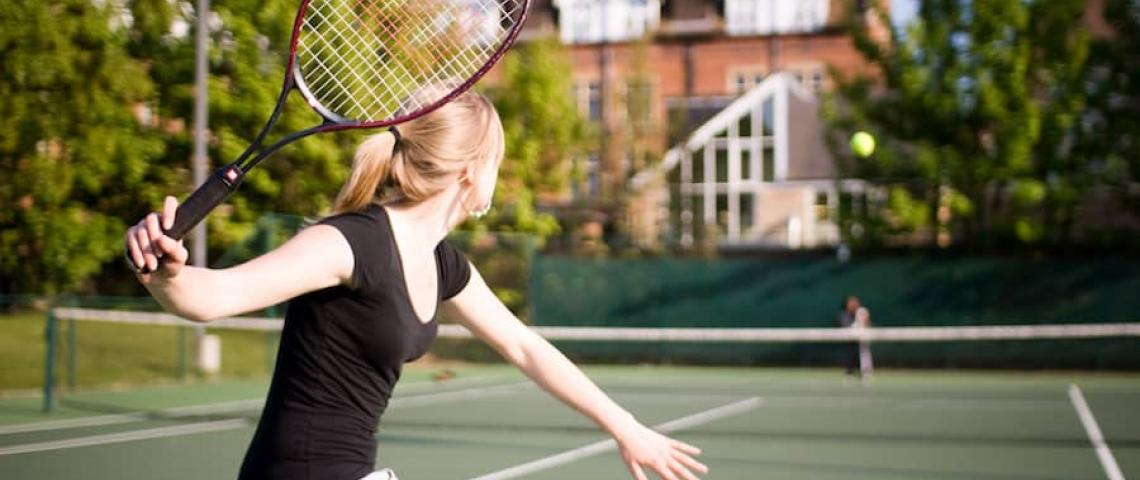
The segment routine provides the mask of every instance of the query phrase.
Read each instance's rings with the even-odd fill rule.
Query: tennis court
[[[587,371],[620,402],[645,421],[702,447],[713,479],[778,478],[855,479],[885,478],[966,479],[1118,479],[1140,474],[1140,374],[925,371],[879,371],[869,385],[843,381],[838,371],[809,369],[595,366]],[[117,391],[93,391],[68,394],[49,418],[40,413],[39,398],[0,399],[0,470],[5,478],[143,478],[206,479],[233,478],[251,436],[266,386],[264,381],[230,381],[214,383],[176,384]],[[453,380],[432,381],[433,367],[411,367],[379,431],[379,461],[410,479],[485,478],[629,478],[603,433],[504,366],[456,367]]]

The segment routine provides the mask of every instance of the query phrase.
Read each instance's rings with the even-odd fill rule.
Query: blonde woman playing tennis
[[[489,209],[504,148],[503,128],[491,102],[470,91],[436,111],[366,140],[357,150],[351,175],[336,199],[334,214],[303,230],[279,248],[237,267],[219,270],[186,266],[187,251],[161,231],[172,224],[177,203],[168,196],[162,214],[151,213],[126,233],[128,252],[135,265],[146,265],[154,272],[137,277],[168,311],[201,323],[289,301],[277,364],[263,413],[239,474],[241,479],[286,479],[357,480],[375,474],[375,431],[404,363],[424,355],[437,334],[436,310],[444,305],[465,326],[552,395],[591,419],[615,439],[634,479],[647,480],[646,469],[667,480],[693,480],[708,468],[694,459],[700,449],[652,431],[613,401],[555,348],[524,326],[496,297],[464,255],[444,239],[453,227]]]

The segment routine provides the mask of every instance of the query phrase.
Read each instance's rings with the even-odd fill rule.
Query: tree
[[[837,92],[823,113],[829,124],[832,149],[844,174],[861,177],[885,186],[891,191],[890,205],[910,212],[916,202],[930,214],[909,216],[912,222],[901,221],[888,210],[888,224],[929,231],[942,227],[956,234],[955,242],[986,249],[1003,243],[1032,244],[1063,239],[1077,199],[1089,188],[1091,158],[1072,148],[1086,104],[1090,37],[1080,21],[1084,11],[1084,0],[1027,1],[1019,0],[930,0],[922,2],[916,21],[904,31],[892,27],[885,42],[873,37],[867,23],[856,17],[849,23],[852,39],[871,67],[869,74],[837,79]],[[881,145],[874,158],[856,161],[837,140],[859,129],[872,130]],[[873,7],[868,15],[877,15],[880,24],[891,25],[884,10]]]
[[[582,153],[582,145],[585,135],[585,126],[569,93],[572,89],[570,64],[564,47],[552,36],[515,45],[499,66],[499,79],[486,89],[502,119],[506,142],[506,150],[495,195],[496,207],[487,220],[479,223],[492,230],[524,232],[544,238],[559,232],[558,220],[551,215],[537,211],[539,197],[559,195],[569,188],[574,157]]]
[[[185,196],[192,188],[190,173],[195,13],[191,3],[162,0],[58,0],[39,2],[17,1],[0,10],[0,50],[5,80],[0,86],[0,168],[6,173],[0,189],[0,292],[60,292],[86,286],[86,291],[120,291],[131,286],[126,269],[115,266],[122,254],[122,235],[128,225],[159,206],[163,194]],[[546,236],[558,231],[557,220],[535,208],[536,197],[566,188],[570,163],[584,131],[569,97],[569,64],[556,41],[548,40],[518,46],[502,66],[503,87],[491,89],[503,115],[508,147],[498,198],[499,208],[488,224],[492,228]],[[268,118],[281,87],[296,4],[293,0],[213,0],[209,23],[209,154],[213,168],[229,162],[248,146]],[[248,176],[243,188],[209,217],[212,247],[216,249],[246,235],[266,211],[311,216],[326,213],[349,168],[351,152],[365,132],[316,135],[286,147]],[[320,119],[294,94],[271,137],[316,124]]]
[[[282,85],[297,2],[285,0],[215,0],[211,2],[209,77],[209,154],[212,169],[231,162],[249,145],[266,122]],[[262,213],[275,212],[312,216],[328,213],[332,199],[347,174],[352,148],[366,132],[351,134],[326,134],[313,136],[283,148],[248,175],[241,189],[208,218],[211,248],[227,245],[246,235]],[[158,93],[153,98],[165,123],[176,127],[164,129],[169,150],[162,169],[177,173],[183,187],[169,192],[184,195],[192,188],[187,172],[192,149],[192,132],[183,126],[192,124],[195,12],[188,8],[173,13],[165,0],[131,0],[130,5],[134,18],[131,52],[153,67],[148,71]],[[317,124],[321,119],[294,93],[269,138]],[[176,23],[188,28],[173,29]]]
[[[154,201],[163,179],[154,177],[148,167],[163,151],[163,145],[146,121],[143,103],[153,91],[143,65],[126,55],[124,17],[112,4],[77,0],[8,2],[0,12],[0,70],[5,71],[0,91],[0,168],[5,178],[0,188],[0,292],[52,293],[74,288],[101,269],[104,263],[120,257],[125,220],[117,215],[142,198]]]
[[[1140,190],[1136,186],[1140,178],[1140,2],[1133,0],[1107,0],[1105,4],[1104,18],[1108,31],[1093,43],[1090,54],[1091,89],[1088,112],[1082,118],[1078,128],[1079,142],[1074,146],[1081,154],[1093,158],[1095,180],[1134,218],[1140,217]],[[1125,228],[1118,232],[1104,232],[1116,237],[1107,240],[1137,245],[1136,233]]]

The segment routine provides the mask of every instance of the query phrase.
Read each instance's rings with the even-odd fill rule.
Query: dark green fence
[[[944,258],[920,256],[872,258],[842,264],[830,258],[804,256],[761,259],[716,259],[589,260],[559,257],[536,257],[529,286],[534,323],[541,325],[670,327],[766,327],[785,328],[834,326],[839,305],[846,294],[858,295],[871,312],[874,324],[886,326],[1140,322],[1140,260],[1124,258],[1021,259],[973,257]],[[1126,338],[1101,340],[953,342],[875,345],[876,358],[880,364],[915,366],[1066,368],[1140,368],[1140,340]],[[559,345],[570,354],[581,359],[754,364],[829,364],[837,358],[838,346],[803,344],[707,345],[688,343],[664,344],[606,344],[576,342]]]

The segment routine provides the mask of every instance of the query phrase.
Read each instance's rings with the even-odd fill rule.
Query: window
[[[704,181],[704,163],[705,151],[703,148],[694,152],[691,157],[692,163],[692,176],[691,178],[693,183],[699,183]]]
[[[816,191],[815,208],[817,221],[825,221],[830,220],[830,211],[829,194],[825,191]]]
[[[559,29],[563,43],[574,44],[625,41],[638,38],[657,27],[660,20],[661,0],[555,0],[554,4],[559,10]]]
[[[775,180],[775,160],[774,149],[770,147],[767,147],[762,150],[762,180],[766,182],[771,182]]]
[[[599,194],[601,189],[600,180],[600,161],[598,153],[592,153],[588,155],[586,162],[586,186],[585,193],[589,196],[595,196]]]
[[[715,165],[716,169],[715,174],[716,182],[723,183],[729,181],[729,172],[728,151],[722,148],[716,148],[716,163]]]
[[[751,137],[753,136],[752,127],[752,113],[748,112],[741,117],[738,123],[738,136],[744,138]]]
[[[718,233],[722,238],[728,233],[729,219],[729,200],[727,194],[716,194],[716,219],[719,229]]]
[[[736,67],[730,67],[728,77],[728,93],[736,95],[742,94],[761,84],[766,77],[764,70],[758,66],[740,66]]]
[[[731,35],[756,35],[813,32],[822,29],[826,24],[829,12],[830,0],[725,0],[726,31]]]
[[[792,74],[797,82],[807,90],[818,93],[823,90],[824,78],[823,67],[820,63],[808,63],[798,64],[789,66],[786,70]]]
[[[600,121],[602,117],[602,107],[601,90],[600,85],[596,82],[589,82],[587,89],[587,117],[591,120]]]
[[[811,82],[809,88],[813,91],[818,93],[818,92],[822,91],[823,85],[823,72],[819,69],[817,69],[811,73]]]
[[[740,221],[739,223],[741,231],[747,233],[754,225],[754,219],[755,197],[753,193],[742,193],[739,198],[740,212]]]
[[[601,90],[599,82],[595,80],[582,80],[574,83],[573,92],[579,113],[591,120],[596,121],[601,120],[602,111]]]

